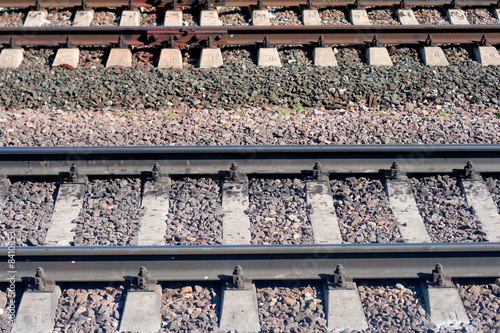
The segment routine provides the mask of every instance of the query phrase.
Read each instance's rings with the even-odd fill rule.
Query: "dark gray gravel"
[[[484,234],[481,230],[480,224],[475,218],[473,210],[467,203],[465,197],[461,191],[456,178],[448,176],[443,176],[439,175],[430,177],[416,177],[410,178],[418,207],[423,220],[432,242],[482,242],[486,241]]]
[[[194,285],[187,285],[182,283],[168,284],[163,284],[163,293],[161,313],[162,317],[162,332],[185,332],[198,333],[212,331],[218,332],[218,327],[221,299],[220,293],[221,287],[219,284],[211,283],[202,283]]]
[[[481,280],[459,280],[456,284],[469,317],[471,320],[471,326],[475,329],[472,331],[480,332],[481,329],[484,332],[500,332],[500,286],[496,285],[492,279],[483,279]]]
[[[362,177],[351,177],[351,178],[331,180],[331,186],[334,197],[334,204],[344,243],[392,243],[403,242],[400,233],[389,206],[389,201],[382,182],[378,179],[370,179]]]
[[[400,332],[426,332],[427,329],[436,328],[430,321],[430,318],[425,309],[422,291],[418,282],[400,281],[377,281],[375,282],[363,282],[358,284],[358,289],[366,317],[369,325],[369,329],[363,332],[389,332],[393,333]]]
[[[45,182],[22,180],[24,181],[15,181],[9,188],[4,203],[4,208],[0,218],[0,242],[4,247],[7,242],[9,233],[14,231],[16,239],[15,246],[34,246],[43,245],[47,230],[50,226],[50,221],[54,206],[57,186],[55,182]]]
[[[309,219],[306,199],[305,184],[299,179],[260,179],[249,179],[249,193],[250,197],[249,208],[247,212],[250,220],[251,244],[308,244],[313,243],[313,230]]]
[[[232,48],[223,52],[225,58],[235,57],[236,61],[219,69],[192,69],[180,71],[164,70],[151,67],[125,69],[121,68],[106,69],[101,65],[92,70],[85,68],[69,69],[48,67],[49,60],[54,54],[53,50],[27,51],[25,61],[17,70],[0,70],[0,104],[8,108],[38,108],[44,106],[51,108],[101,108],[109,106],[125,109],[149,108],[164,109],[170,107],[233,107],[237,105],[291,107],[300,102],[304,107],[322,107],[333,109],[345,107],[348,102],[358,103],[373,95],[384,108],[402,104],[406,102],[438,104],[448,101],[466,101],[491,105],[500,104],[498,86],[500,78],[498,66],[482,66],[471,59],[467,49],[458,49],[463,56],[459,62],[453,62],[449,67],[427,67],[422,64],[416,50],[409,48],[404,56],[393,54],[394,68],[375,68],[362,63],[364,57],[356,56],[356,49],[345,49],[349,57],[338,54],[339,66],[334,68],[314,68],[310,62],[286,62],[282,68],[259,68],[251,59],[247,61],[237,51],[231,56]],[[252,58],[256,53],[256,49],[251,49]],[[149,61],[155,61],[157,54],[157,50],[154,56]]]
[[[291,283],[260,283],[256,285],[257,289],[257,298],[259,306],[259,313],[261,328],[261,332],[323,332],[327,332],[326,323],[326,317],[324,307],[324,299],[322,286],[316,282],[312,283],[303,282],[298,285]]]
[[[485,178],[485,181],[489,188],[494,202],[497,204],[499,215],[500,213],[500,180],[498,176],[496,177],[491,177]]]
[[[54,326],[54,332],[80,333],[95,333],[118,332],[119,321],[122,313],[125,302],[124,286],[117,284],[80,284],[67,284],[61,286],[61,295],[56,313],[56,322]]]
[[[167,220],[167,233],[165,237],[167,244],[172,245],[216,245],[222,243],[222,222],[221,199],[220,188],[217,182],[210,178],[185,178],[177,180],[172,180],[170,196],[170,210]]]
[[[75,234],[74,241],[74,246],[127,246],[136,245],[140,218],[145,213],[141,208],[141,180],[136,178],[123,178],[106,180],[96,179],[89,181],[87,186],[83,208],[78,216],[73,222],[77,224],[73,230]]]

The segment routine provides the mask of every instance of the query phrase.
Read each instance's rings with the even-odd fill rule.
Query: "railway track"
[[[367,280],[400,279],[420,286],[427,315],[434,326],[458,327],[476,319],[468,316],[458,290],[452,282],[462,278],[499,278],[499,204],[482,179],[499,173],[500,146],[496,145],[450,146],[343,146],[225,147],[7,148],[0,150],[0,164],[4,178],[2,191],[9,193],[9,180],[34,179],[59,182],[54,210],[43,246],[25,248],[21,229],[14,226],[3,231],[8,237],[4,242],[0,276],[3,281],[11,281],[15,288],[21,289],[30,284],[21,301],[19,296],[13,333],[36,329],[52,331],[61,289],[66,283],[107,282],[127,284],[126,300],[120,314],[119,331],[155,332],[170,325],[162,298],[161,286],[172,282],[193,283],[215,283],[220,296],[215,330],[267,331],[262,307],[269,302],[262,300],[260,286],[267,281],[311,281],[322,294],[314,296],[324,306],[324,319],[310,319],[324,329],[370,329],[360,297],[361,289],[356,284]],[[136,246],[112,247],[74,247],[73,221],[82,207],[86,182],[96,178],[138,177],[143,179],[141,199],[145,212],[140,221]],[[192,178],[212,177],[220,183],[222,246],[167,246],[164,237],[168,223],[169,192],[177,176]],[[298,222],[297,216],[307,215],[312,228],[313,241],[275,246],[252,245],[250,212],[254,197],[263,197],[252,189],[252,180],[262,177],[276,179],[297,178],[304,188],[308,212],[288,210],[286,214],[295,216],[291,222]],[[346,195],[356,198],[345,189],[332,191],[332,180],[371,176],[382,182],[403,243],[395,244],[351,244],[342,237],[337,214],[340,208],[333,198]],[[482,233],[489,242],[440,244],[430,243],[429,230],[417,207],[413,179],[423,176],[456,177],[463,195],[474,212]],[[287,201],[287,195],[270,195],[269,200]],[[41,309],[50,309],[42,315],[34,315]],[[311,298],[311,291],[302,293]]]
[[[431,5],[447,5],[446,14],[451,25],[442,26],[419,24],[409,6],[423,5],[418,1],[403,2],[395,12],[401,25],[373,25],[362,5],[391,6],[397,3],[388,1],[374,3],[326,2],[290,3],[286,5],[304,5],[301,14],[304,26],[271,26],[270,15],[267,6],[278,6],[279,2],[258,3],[250,9],[252,26],[221,26],[218,13],[212,6],[249,6],[254,4],[228,2],[199,4],[186,1],[171,5],[167,3],[128,3],[129,8],[121,12],[120,27],[90,27],[93,16],[89,6],[111,6],[111,2],[92,2],[83,4],[86,9],[77,11],[73,27],[43,27],[47,13],[42,9],[42,5],[50,6],[52,2],[37,2],[35,11],[29,11],[23,27],[0,27],[0,43],[6,46],[0,58],[3,68],[17,68],[23,60],[22,47],[60,47],[51,65],[75,68],[79,63],[79,47],[112,46],[105,66],[132,66],[132,54],[129,47],[146,47],[150,50],[161,50],[161,54],[151,59],[160,68],[183,68],[181,49],[202,48],[198,65],[204,69],[223,66],[223,60],[220,48],[228,46],[250,46],[258,48],[257,63],[261,66],[281,66],[281,62],[275,45],[299,45],[314,49],[313,59],[316,66],[336,66],[337,62],[332,47],[343,45],[361,46],[366,49],[366,60],[368,64],[378,66],[393,66],[385,46],[416,46],[420,48],[422,60],[427,66],[447,66],[448,61],[439,46],[445,44],[464,44],[474,46],[474,58],[484,65],[496,65],[500,63],[500,55],[494,46],[500,42],[499,25],[470,25],[464,12],[458,4],[469,6],[490,6],[494,3],[468,1],[457,3],[432,2]],[[348,10],[351,26],[322,25],[316,5],[323,6],[341,6],[354,5]],[[134,6],[167,6],[163,15],[162,26],[140,26],[140,13]],[[183,26],[182,11],[176,6],[197,9],[200,26]],[[57,5],[67,7],[77,4],[63,2]],[[493,9],[492,14],[499,19],[498,9]],[[30,3],[20,3],[14,6],[29,6]],[[85,15],[85,21],[79,19]]]
[[[211,1],[179,0],[175,1],[167,0],[133,0],[132,2],[120,0],[65,0],[61,1],[51,0],[23,0],[19,1],[3,0],[1,3],[2,7],[22,8],[35,7],[81,7],[84,5],[92,8],[107,7],[130,7],[131,5],[137,7],[180,7],[205,6],[208,4],[212,6],[225,7],[238,7],[258,5],[258,1],[240,0],[217,0]],[[318,0],[293,0],[289,1],[279,0],[263,0],[261,6],[291,6],[306,5],[309,3],[314,6],[390,6],[403,4],[400,0],[350,0],[352,1],[341,0],[324,1]],[[410,6],[435,6],[439,5],[468,6],[497,6],[498,1],[492,0],[459,0],[454,2],[443,0],[405,0],[404,4]]]

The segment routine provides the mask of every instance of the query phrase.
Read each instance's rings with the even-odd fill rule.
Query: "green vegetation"
[[[449,113],[447,113],[443,111],[439,111],[439,115],[446,118],[449,116]]]
[[[295,111],[299,112],[304,110],[304,109],[303,105],[299,102],[295,104],[294,107]]]
[[[175,114],[174,110],[170,110],[166,112],[166,114],[169,119],[173,119],[175,115]]]
[[[494,116],[500,117],[500,112],[496,112],[492,114],[496,115]]]
[[[289,115],[290,113],[290,109],[286,108],[278,108],[277,110],[278,114],[283,115]]]
[[[122,112],[121,117],[132,117],[136,115],[132,112],[128,111],[127,111],[123,113]]]

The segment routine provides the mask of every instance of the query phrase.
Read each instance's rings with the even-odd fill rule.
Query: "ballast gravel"
[[[257,298],[259,309],[259,315],[261,328],[261,332],[293,332],[297,333],[302,332],[327,332],[325,308],[325,303],[322,286],[317,283],[308,283],[304,281],[299,283],[257,283]]]
[[[466,12],[467,19],[470,24],[498,24],[498,21],[492,14],[488,9],[480,8],[476,8],[478,9],[465,9],[465,14]]]
[[[373,25],[400,25],[399,21],[397,19],[395,12],[391,9],[384,9],[379,7],[375,7],[369,8],[369,6],[366,10],[369,18]]]
[[[108,107],[94,111],[75,109],[69,111],[58,109],[52,110],[45,108],[40,109],[0,110],[0,146],[9,147],[38,146],[52,146],[193,145],[283,145],[388,144],[448,144],[452,142],[459,144],[497,144],[500,130],[500,117],[495,116],[494,112],[500,112],[500,107],[487,108],[458,101],[436,106],[408,102],[403,105],[386,110],[366,108],[365,102],[336,110],[314,109],[305,109],[298,111],[293,108],[258,108],[236,105],[229,109],[211,108],[192,110],[181,108],[172,108],[159,111],[144,109],[128,111]]]
[[[280,68],[257,67],[256,63],[257,47],[247,47],[245,53],[234,47],[222,48],[223,59],[231,59],[223,67],[215,69],[196,69],[200,51],[195,48],[184,52],[186,70],[178,71],[155,68],[160,49],[134,49],[133,68],[103,68],[109,49],[104,48],[82,55],[80,66],[74,69],[49,67],[57,49],[30,49],[25,51],[25,59],[18,69],[0,70],[0,104],[8,109],[39,108],[89,109],[111,107],[123,110],[150,108],[157,110],[172,108],[232,108],[236,106],[292,108],[299,102],[304,108],[325,108],[330,110],[344,108],[350,103],[357,104],[372,98],[383,110],[408,103],[419,103],[435,105],[465,101],[474,104],[481,104],[491,107],[500,105],[500,93],[496,88],[500,82],[500,66],[483,66],[471,58],[472,49],[459,47],[444,48],[451,65],[440,67],[423,66],[417,48],[395,48],[391,56],[394,67],[376,68],[365,64],[365,53],[363,48],[334,47],[339,66],[331,68],[314,67],[312,63],[312,53],[310,49],[293,47],[293,54],[289,54],[290,46],[282,46],[277,49],[284,67]],[[149,52],[148,56],[139,56],[139,52]]]
[[[491,195],[493,200],[496,204],[497,205],[499,214],[500,214],[500,179],[497,175],[496,177],[488,177],[484,179],[486,183],[490,190]]]
[[[218,10],[219,14],[219,18],[223,26],[242,26],[250,24],[251,17],[249,11],[245,10],[241,7],[219,7]]]
[[[139,227],[140,218],[145,214],[141,206],[141,180],[137,178],[116,178],[114,179],[94,179],[89,181],[86,188],[86,192],[82,210],[77,218],[72,222],[76,224],[73,230],[75,234],[73,242],[75,246],[130,246],[137,245],[137,238]]]
[[[25,9],[1,9],[0,7],[0,26],[3,27],[19,27],[23,26],[25,14]]]
[[[313,243],[313,234],[312,227],[309,217],[308,207],[306,199],[305,183],[298,179],[273,179],[258,178],[249,180],[249,194],[250,198],[247,213],[250,220],[251,243],[256,245],[299,244],[309,244]]]
[[[16,286],[15,292],[10,289],[10,283],[1,282],[0,287],[0,333],[7,333],[11,332],[12,325],[11,319],[11,315],[15,315],[20,301],[22,297],[23,288],[22,288]],[[11,305],[11,301],[15,302],[12,309]]]
[[[361,282],[357,286],[369,327],[364,333],[386,332],[390,333],[403,332],[432,332],[435,327],[430,321],[430,318],[425,308],[422,291],[419,284],[411,281],[403,281],[384,280],[380,281]]]
[[[394,243],[403,242],[402,238],[389,206],[388,198],[381,180],[361,177],[351,177],[344,179],[335,179],[330,182],[334,200],[334,205],[344,243],[358,244],[363,243]]]
[[[71,18],[73,14],[72,10],[56,8],[52,8],[47,11],[47,14],[44,26],[71,26],[72,24]]]
[[[298,7],[270,7],[268,8],[270,16],[271,25],[276,26],[276,25],[283,26],[302,25],[301,16],[300,12]]]
[[[464,195],[461,191],[457,178],[446,175],[439,175],[428,177],[411,177],[410,179],[420,213],[432,242],[442,243],[459,242],[482,242],[487,241],[483,232],[482,233],[480,222],[476,220],[473,210],[467,203]]]
[[[19,181],[14,181],[8,188],[2,213],[0,216],[0,243],[5,247],[9,240],[9,234],[13,232],[15,236],[15,246],[39,246],[43,245],[46,234],[50,225],[52,213],[54,206],[57,187],[57,183],[52,181],[23,180]]]
[[[94,8],[94,17],[91,23],[92,26],[118,26],[119,24],[119,17],[121,17],[121,9],[100,8],[96,8],[95,10]]]
[[[125,286],[117,284],[100,284],[81,283],[77,284],[65,284],[61,285],[61,296],[58,303],[54,328],[53,332],[78,333],[76,332],[91,333],[118,332],[119,323],[125,302]]]
[[[203,283],[191,285],[187,285],[183,283],[163,283],[163,288],[161,314],[162,318],[162,327],[161,332],[180,332],[190,332],[194,333],[209,332],[218,332],[218,326],[220,318],[221,294],[221,285],[214,283]]]
[[[473,328],[469,331],[478,332],[496,332],[500,331],[500,286],[490,279],[483,279],[479,280],[458,280],[456,284],[460,294],[468,315],[471,320],[470,325]]]
[[[222,243],[222,221],[221,192],[219,184],[213,178],[183,178],[181,179],[172,180],[171,184],[170,201],[170,211],[167,218],[167,232],[165,237],[167,245],[217,245]]]
[[[416,9],[413,9],[414,14],[419,24],[430,25],[445,25],[450,23],[443,8],[420,8]]]
[[[318,8],[318,12],[323,25],[351,25],[348,18],[348,11],[340,7],[336,8]]]

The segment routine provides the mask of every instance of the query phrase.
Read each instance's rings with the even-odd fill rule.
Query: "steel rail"
[[[209,27],[153,27],[149,26],[131,27],[6,27],[0,28],[0,43],[8,45],[12,42],[18,46],[65,46],[69,38],[73,46],[85,45],[116,45],[120,37],[125,46],[140,46],[144,45],[155,46],[167,45],[169,40],[173,38],[177,46],[207,46],[207,41],[210,37],[214,46],[233,45],[261,45],[266,37],[271,44],[315,45],[322,35],[325,43],[329,44],[358,45],[371,43],[376,35],[381,44],[423,44],[430,35],[435,44],[452,43],[479,43],[484,34],[490,43],[496,44],[500,43],[500,25],[427,25],[407,26],[392,25],[388,26],[231,26]]]
[[[257,146],[139,147],[76,147],[0,148],[0,174],[7,176],[58,176],[69,171],[72,164],[76,163],[81,174],[98,176],[109,175],[144,175],[151,171],[154,163],[158,163],[163,173],[174,175],[221,174],[228,170],[233,162],[238,164],[240,172],[251,174],[300,174],[312,169],[316,161],[320,162],[325,173],[357,173],[361,174],[387,172],[394,161],[398,162],[401,172],[412,173],[444,173],[463,172],[467,160],[473,161],[475,171],[485,173],[500,173],[500,145],[373,145],[295,146]]]
[[[244,276],[253,280],[295,280],[318,279],[333,274],[337,264],[343,265],[346,275],[355,279],[427,278],[438,262],[443,265],[445,273],[454,278],[500,277],[500,243],[467,244],[417,244],[341,245],[258,246],[140,247],[73,247],[55,248],[44,247],[16,248],[15,253],[15,268],[8,268],[7,248],[1,248],[0,267],[0,280],[5,281],[14,274],[16,281],[25,281],[34,275],[37,267],[42,267],[49,278],[57,282],[78,281],[122,281],[137,276],[140,266],[145,266],[153,278],[162,281],[197,281],[218,280],[230,277],[236,265],[243,267]]]
[[[129,7],[129,0],[85,0],[87,5],[92,8],[107,7]],[[41,7],[78,7],[82,6],[82,0],[40,0]],[[241,7],[246,6],[257,5],[257,0],[214,0],[210,1],[211,5],[216,6]],[[133,5],[137,7],[172,7],[173,0],[134,0]],[[0,7],[8,7],[19,8],[34,7],[36,4],[36,0],[0,0]],[[311,0],[312,6],[353,6],[356,2],[353,0]],[[262,0],[263,6],[292,6],[305,5],[308,0]],[[452,1],[440,0],[405,0],[406,5],[411,6],[428,6],[449,5]],[[461,6],[484,6],[497,5],[499,1],[493,0],[457,0],[456,3]],[[362,0],[358,2],[363,6],[385,6],[400,5],[401,0]],[[203,0],[177,0],[177,7],[203,6],[207,2]]]

